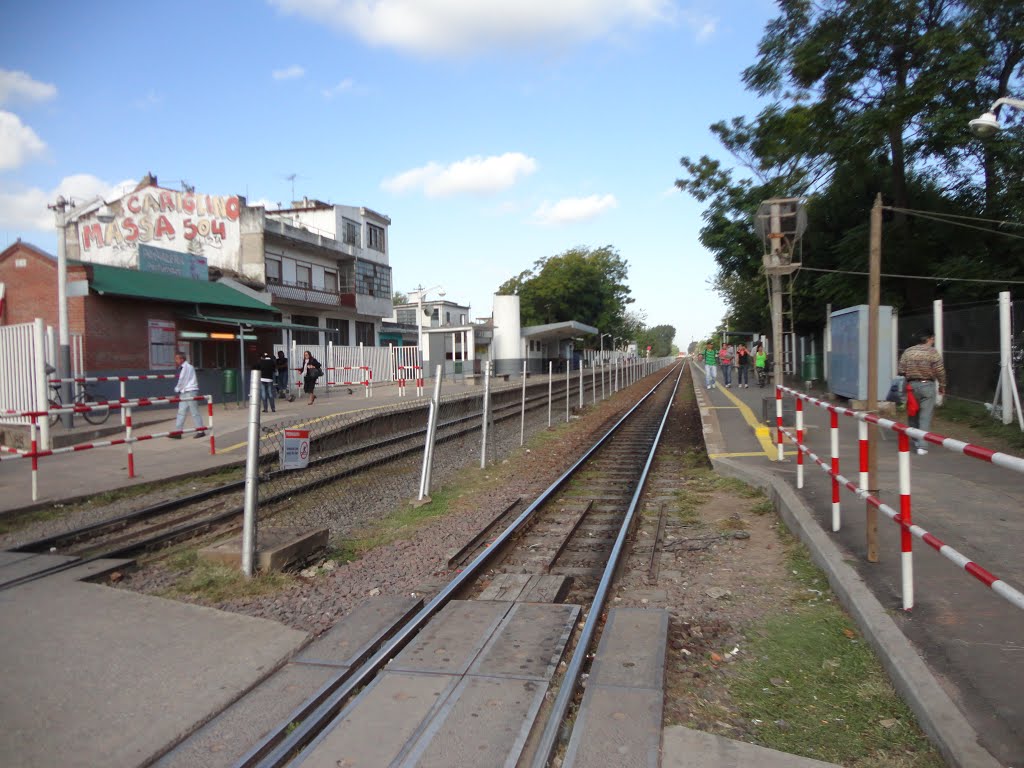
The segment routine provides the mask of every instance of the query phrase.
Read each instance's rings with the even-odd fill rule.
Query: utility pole
[[[869,286],[867,411],[871,413],[878,413],[878,376],[879,366],[878,353],[880,289],[882,198],[879,192],[874,202],[870,216],[869,259]],[[866,503],[866,536],[867,558],[868,562],[878,562],[877,511],[870,503]],[[877,493],[877,427],[869,424],[868,437],[868,491],[873,494]]]

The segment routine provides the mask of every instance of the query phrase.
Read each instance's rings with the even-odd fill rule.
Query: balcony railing
[[[298,302],[322,306],[340,306],[355,307],[355,297],[352,291],[342,292],[321,288],[314,288],[305,283],[292,283],[284,281],[274,281],[270,280],[267,284],[268,291],[274,296],[290,302]]]

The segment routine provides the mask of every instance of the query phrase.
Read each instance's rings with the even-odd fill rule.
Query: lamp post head
[[[105,203],[97,210],[97,218],[102,224],[110,223],[115,217],[113,210]]]
[[[971,133],[976,137],[982,139],[991,138],[1001,130],[1001,126],[997,117],[993,112],[986,112],[979,117],[970,121],[969,126]]]

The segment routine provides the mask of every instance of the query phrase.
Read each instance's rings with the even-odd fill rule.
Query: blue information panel
[[[185,252],[174,251],[144,244],[140,244],[138,248],[139,270],[149,272],[207,281],[208,277],[208,265],[205,257]]]

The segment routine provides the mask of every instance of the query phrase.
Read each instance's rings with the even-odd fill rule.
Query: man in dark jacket
[[[256,365],[260,375],[260,385],[262,412],[267,414],[269,405],[271,411],[276,412],[276,396],[274,390],[274,384],[276,372],[275,362],[269,353],[263,353]]]

